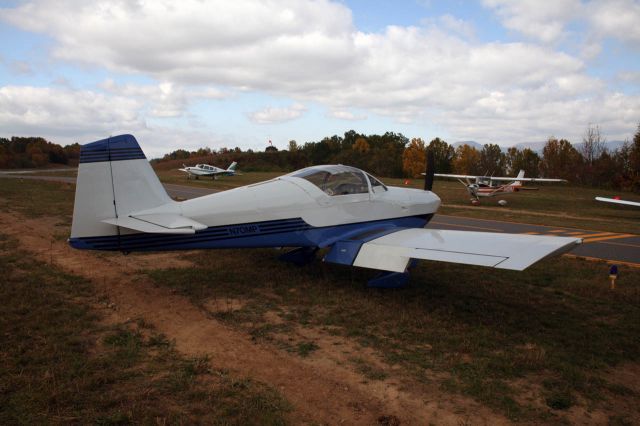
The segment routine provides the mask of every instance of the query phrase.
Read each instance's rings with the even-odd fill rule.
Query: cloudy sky
[[[178,148],[192,149],[202,146],[265,149],[268,139],[283,149],[292,138],[301,144],[352,129],[367,134],[391,131],[428,140],[438,136],[450,142],[468,140],[505,145],[545,140],[552,135],[579,142],[588,124],[597,124],[608,140],[622,140],[633,136],[640,119],[640,0],[519,0],[410,0],[393,2],[382,0],[305,1],[203,0],[45,0],[23,1],[0,0],[0,136],[42,136],[59,143],[83,143],[124,132],[135,134],[150,158]]]

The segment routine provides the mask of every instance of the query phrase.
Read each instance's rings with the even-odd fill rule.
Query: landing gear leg
[[[310,263],[316,259],[315,255],[318,249],[319,248],[313,247],[300,247],[287,252],[279,256],[279,260],[287,262],[292,263],[298,266],[302,266],[306,265]]]

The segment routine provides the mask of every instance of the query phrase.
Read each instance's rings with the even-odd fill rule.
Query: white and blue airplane
[[[196,166],[190,167],[183,164],[183,168],[179,169],[181,171],[187,173],[188,180],[192,175],[197,179],[201,176],[211,176],[215,180],[219,176],[232,176],[236,175],[236,170],[237,162],[233,161],[227,169],[220,168],[206,164],[196,164]]]
[[[170,199],[133,135],[122,135],[82,145],[80,155],[70,245],[78,249],[105,250],[124,252],[193,249],[292,247],[281,259],[303,265],[314,260],[318,249],[327,249],[323,261],[381,270],[382,274],[368,283],[372,286],[383,287],[403,286],[408,280],[408,269],[416,258],[515,270],[521,270],[547,257],[568,251],[581,242],[578,238],[424,229],[439,207],[441,198],[429,190],[387,186],[373,176],[357,168],[341,165],[313,166],[270,180],[180,202]],[[434,180],[432,175],[425,178],[425,188]]]

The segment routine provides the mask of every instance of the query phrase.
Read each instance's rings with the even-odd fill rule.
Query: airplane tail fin
[[[173,202],[166,192],[134,137],[130,135],[121,135],[86,144],[81,147],[75,197],[70,244],[77,248],[85,248],[82,239],[88,237],[100,237],[120,235],[120,227],[106,222],[127,218],[129,213],[149,209]]]
[[[231,171],[233,172],[235,171],[237,166],[237,162],[233,161],[235,162],[232,162],[230,166],[227,169],[227,171]]]
[[[519,185],[517,186],[522,185],[522,181],[521,181],[518,179],[524,178],[525,172],[525,171],[521,169],[518,174],[515,180],[514,184]]]

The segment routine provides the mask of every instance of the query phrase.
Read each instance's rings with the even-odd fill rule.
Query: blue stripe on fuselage
[[[234,248],[283,247],[325,247],[345,238],[351,238],[367,232],[381,232],[386,229],[397,228],[423,228],[433,215],[424,215],[322,227],[313,227],[300,218],[297,218],[211,227],[193,234],[164,234],[142,233],[94,237],[69,238],[69,244],[73,247],[79,249],[118,251],[147,251]]]

